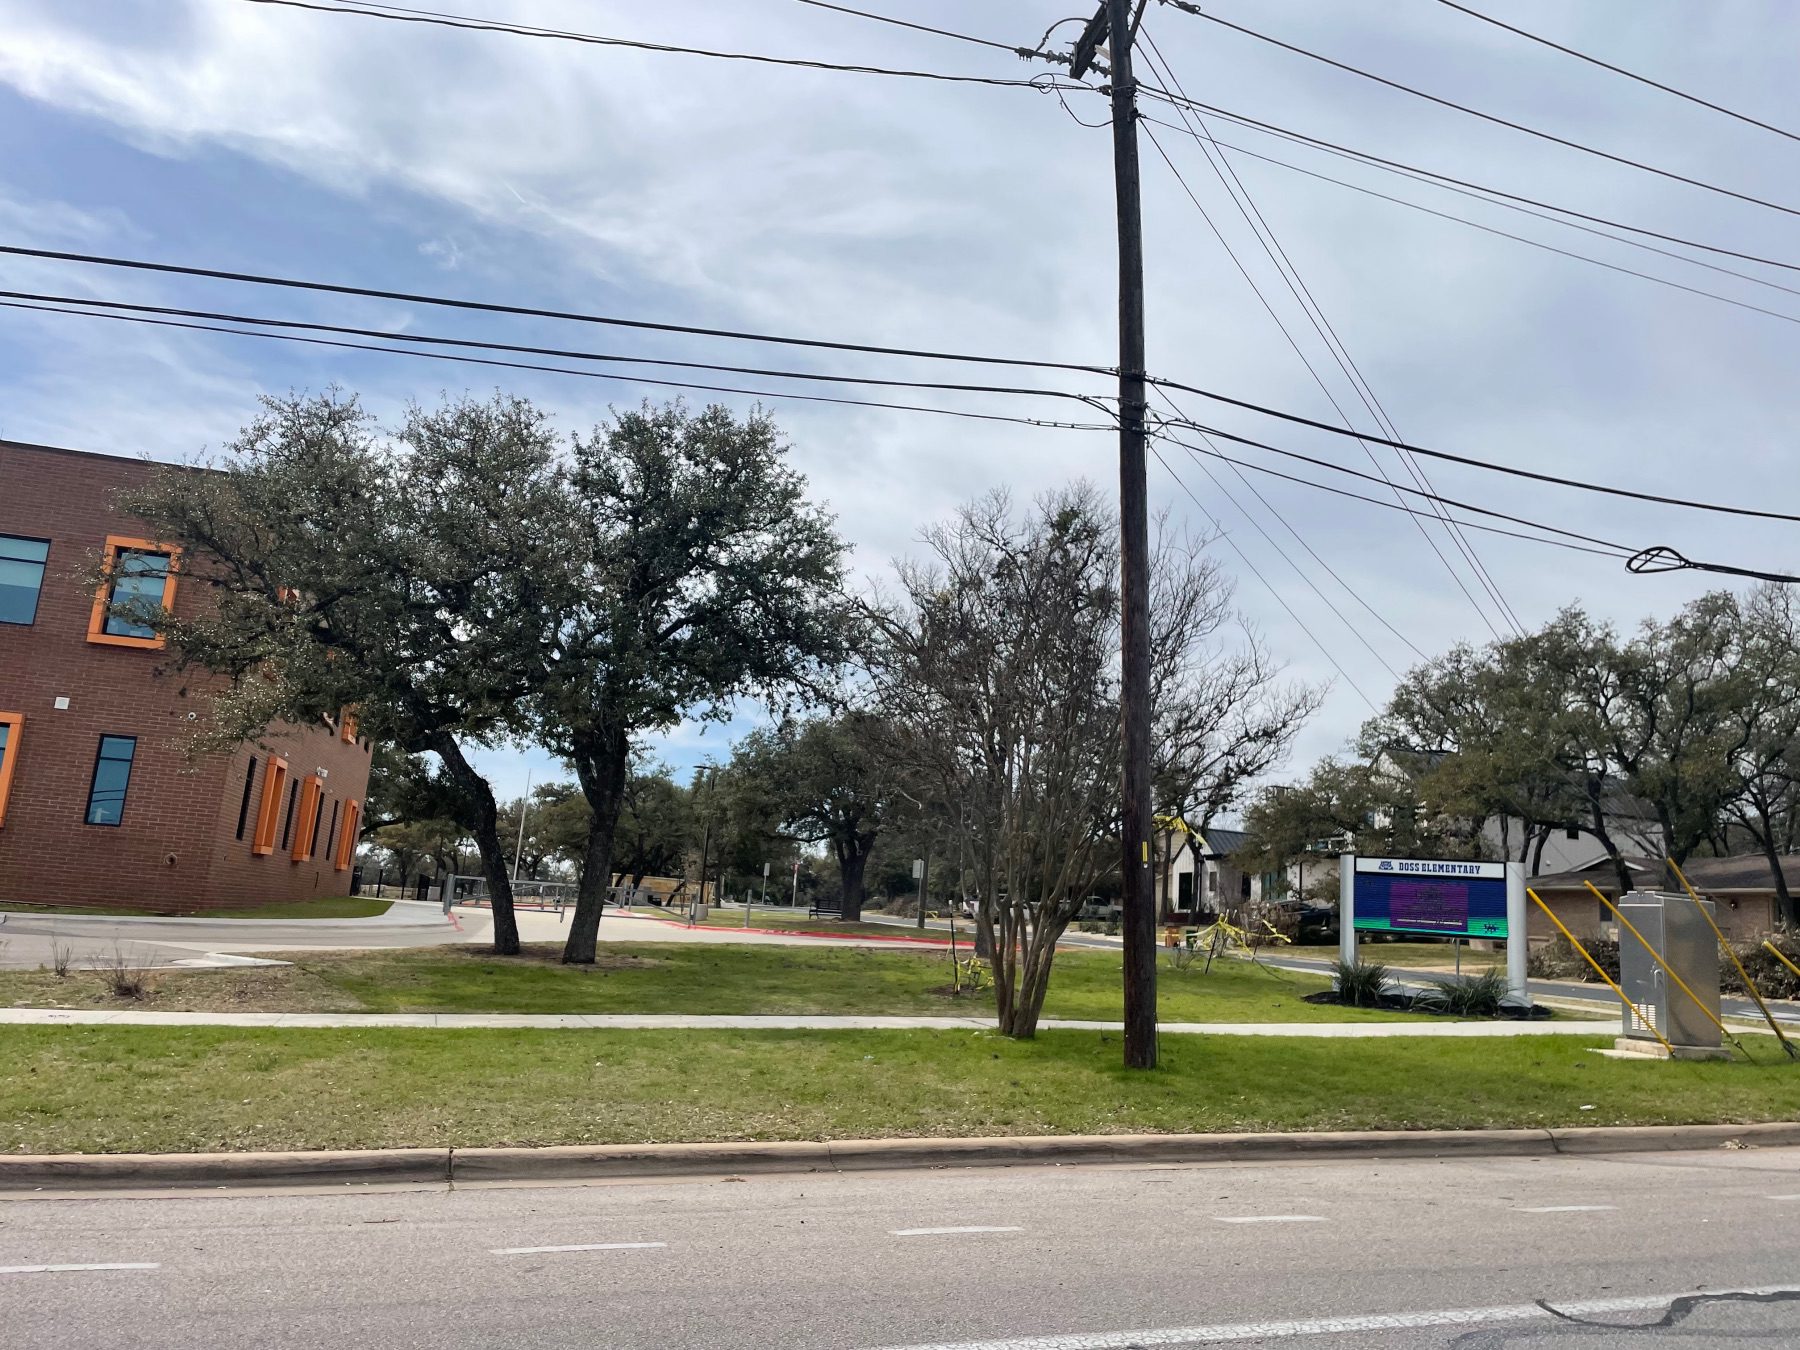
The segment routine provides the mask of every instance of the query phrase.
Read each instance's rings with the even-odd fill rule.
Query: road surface
[[[0,1201],[0,1342],[40,1350],[380,1347],[384,1350],[877,1350],[951,1346],[993,1350],[1126,1350],[1132,1346],[1315,1345],[1365,1350],[1780,1346],[1800,1343],[1800,1149],[1606,1157],[971,1170],[512,1187]]]
[[[52,966],[56,947],[67,948],[77,969],[107,964],[117,957],[145,967],[198,967],[234,964],[233,958],[253,953],[316,950],[353,950],[489,943],[492,939],[492,911],[461,906],[448,918],[437,905],[397,900],[384,915],[352,919],[257,920],[204,917],[178,918],[88,916],[0,912],[0,968],[33,969]],[[665,942],[808,946],[865,946],[914,950],[912,942],[872,939],[853,934],[822,936],[800,933],[743,931],[734,927],[689,927],[657,912],[608,909],[601,920],[601,942]],[[568,914],[522,909],[517,914],[522,941],[561,942],[568,934]],[[929,949],[942,950],[942,939],[933,933]]]

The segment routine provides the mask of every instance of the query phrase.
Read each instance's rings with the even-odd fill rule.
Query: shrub
[[[114,997],[139,1001],[147,999],[154,990],[154,982],[148,967],[127,956],[120,947],[116,946],[111,956],[93,963],[105,987]]]
[[[1078,931],[1086,933],[1099,933],[1103,930],[1101,923],[1096,920],[1080,920],[1076,926]]]
[[[1462,1017],[1494,1017],[1499,1015],[1508,990],[1506,978],[1500,970],[1492,969],[1470,977],[1427,980],[1427,987],[1414,996],[1414,1006],[1424,1010]]]
[[[1381,964],[1361,961],[1346,963],[1339,959],[1333,966],[1334,987],[1340,1002],[1351,1006],[1366,1007],[1380,1006],[1392,987],[1392,980],[1389,968]]]
[[[53,938],[51,945],[51,967],[55,976],[59,978],[66,978],[73,963],[73,948],[66,942]]]
[[[1734,945],[1734,951],[1750,977],[1765,998],[1790,999],[1800,998],[1800,979],[1757,942]],[[1725,960],[1721,972],[1721,986],[1724,992],[1743,995],[1749,993],[1731,962]],[[1800,964],[1800,943],[1790,936],[1775,938],[1775,946],[1791,961]]]
[[[1107,920],[1103,927],[1103,931],[1106,936],[1118,936],[1121,931],[1121,923],[1116,920]]]

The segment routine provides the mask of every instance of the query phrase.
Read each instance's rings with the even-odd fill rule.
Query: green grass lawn
[[[1587,1038],[1368,1041],[1166,1036],[1158,1071],[1123,1071],[1117,1035],[1051,1031],[1028,1043],[985,1032],[342,1031],[61,1027],[10,1027],[0,1083],[0,1152],[182,1151],[913,1136],[1640,1124],[1793,1119],[1800,1110],[1800,1075],[1769,1051],[1756,1063],[1617,1063],[1587,1053]]]
[[[169,1010],[577,1013],[827,1014],[955,1014],[986,1017],[992,1008],[991,995],[952,995],[948,952],[797,946],[633,943],[604,947],[595,967],[561,966],[557,946],[533,945],[524,958],[496,958],[480,947],[442,947],[348,953],[306,952],[286,954],[292,966],[158,973],[147,1008]],[[1402,1021],[1413,1014],[1310,1005],[1301,996],[1328,987],[1325,978],[1270,970],[1234,961],[1215,963],[1211,974],[1160,968],[1159,1003],[1163,1021]],[[1122,1014],[1120,956],[1113,952],[1063,951],[1057,958],[1044,1013],[1048,1017],[1117,1021]],[[0,1006],[118,1007],[93,972],[76,971],[61,979],[46,971],[0,971]]]
[[[162,911],[122,906],[97,907],[44,905],[25,903],[0,903],[0,911],[25,914],[124,917],[202,917],[220,919],[335,919],[373,917],[385,913],[394,901],[371,898],[347,896],[310,901],[273,903],[255,907],[226,910],[188,910]]]

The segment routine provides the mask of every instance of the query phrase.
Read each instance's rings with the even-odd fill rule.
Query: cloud
[[[749,66],[203,0],[1,0],[0,83],[23,111],[15,182],[0,183],[0,233],[276,272],[737,328],[1111,364],[1114,320],[1110,143],[1040,94]],[[1742,502],[1792,502],[1793,326],[1598,270],[1241,157],[1232,162],[1306,286],[1293,296],[1191,138],[1150,126],[1213,222],[1203,218],[1150,144],[1143,146],[1151,367],[1204,387],[1330,419],[1374,423],[1331,353],[1339,341],[1407,438],[1549,472]],[[656,389],[9,313],[0,322],[7,432],[180,456],[230,435],[259,390],[351,383],[382,411],[445,390],[519,388],[579,428]],[[1229,470],[1166,448],[1170,464],[1250,559],[1223,550],[1243,604],[1299,676],[1338,682],[1301,755],[1337,745],[1367,711],[1331,658],[1379,702],[1391,679],[1361,640],[1401,669],[1413,656],[1361,607],[1360,596],[1427,652],[1490,633],[1461,588],[1485,594],[1453,543],[1436,532],[1462,586],[1398,514],[1252,473],[1266,507]],[[1282,125],[1578,208],[1780,256],[1789,233],[1777,215],[1518,136],[1156,6],[1145,27],[1191,93]],[[1280,8],[1225,4],[1223,16],[1576,139],[1783,201],[1791,177],[1760,134],[1442,9],[1353,0],[1297,0]],[[1116,450],[1109,436],[789,401],[775,404],[804,469],[873,574],[960,499],[1002,482],[1024,496],[1078,474],[1111,483]],[[1507,19],[1738,106],[1779,117],[1800,17],[1774,3],[1702,7],[1647,0],[1636,25],[1541,0],[1519,0]],[[483,0],[483,15],[708,46],[1006,76],[1025,69],[1006,55],[797,6],[666,1],[654,7]],[[945,366],[453,315],[435,309],[229,290],[233,304],[399,331],[452,332],[743,364],[943,378]],[[1677,543],[1692,556],[1795,565],[1791,531],[1597,498],[1421,461],[1443,494],[1632,544]],[[1611,562],[1470,533],[1505,598],[1528,625],[1575,598],[1627,622],[1704,589],[1699,578],[1631,579]],[[1800,314],[1794,299],[1216,123],[1221,137],[1399,196]],[[1412,485],[1409,468],[1390,453],[1185,398],[1201,419]],[[1039,3],[995,12],[937,0],[906,8],[919,21],[1029,44],[1063,12]],[[222,300],[222,289],[8,264],[5,274],[137,298]],[[1188,493],[1152,461],[1152,502],[1198,520]],[[1260,290],[1331,392],[1321,391],[1257,296]],[[1001,399],[921,391],[916,401],[994,408]],[[1004,382],[1060,384],[1065,376],[1010,372]],[[1342,585],[1293,541],[1289,525],[1331,565]]]

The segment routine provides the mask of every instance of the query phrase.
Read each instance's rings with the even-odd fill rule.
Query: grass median
[[[1615,1062],[1587,1053],[1586,1037],[1338,1042],[1219,1036],[1163,1038],[1163,1067],[1143,1074],[1122,1070],[1117,1035],[1067,1030],[1016,1043],[987,1031],[821,1032],[242,1030],[221,1028],[11,1027],[0,1087],[0,1152],[143,1152],[1100,1133],[1702,1123],[1793,1119],[1800,1110],[1800,1077],[1769,1052],[1756,1064]]]
[[[991,1015],[992,994],[955,994],[948,952],[887,949],[633,942],[604,947],[595,966],[563,966],[554,945],[531,945],[520,958],[496,958],[481,948],[458,946],[346,953],[288,952],[289,966],[156,972],[148,999],[127,1003],[108,994],[101,972],[0,971],[0,1006],[139,1008],[170,1011],[587,1013]],[[1327,988],[1326,978],[1217,961],[1211,971],[1160,969],[1159,1012],[1164,1021],[1262,1022],[1407,1020],[1419,1014],[1308,1004],[1303,996]],[[1121,1018],[1121,957],[1115,952],[1064,951],[1058,954],[1044,1011],[1047,1017],[1111,1021]]]

